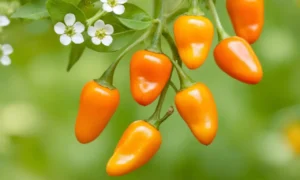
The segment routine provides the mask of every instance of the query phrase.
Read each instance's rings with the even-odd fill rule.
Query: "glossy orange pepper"
[[[179,54],[184,64],[190,69],[195,69],[201,66],[205,61],[208,55],[212,42],[214,33],[214,29],[213,25],[209,19],[203,16],[197,16],[183,15],[176,20],[174,24],[174,34],[175,40]]]
[[[236,79],[245,83],[252,84],[256,84],[262,80],[263,74],[262,68],[260,63],[255,53],[251,47],[248,42],[241,38],[236,36],[230,37],[223,40],[218,44],[214,51],[214,57],[217,64],[222,70],[232,77]]]
[[[178,111],[180,115],[184,120],[189,127],[192,132],[199,142],[205,145],[211,144],[215,137],[217,132],[218,126],[218,122],[217,111],[213,96],[208,87],[201,83],[196,83],[190,87],[178,92],[175,97],[175,104]]]
[[[132,123],[126,130],[122,136],[115,150],[113,155],[107,164],[106,171],[111,176],[119,176],[124,175],[131,172],[147,163],[155,154],[158,151],[162,141],[161,134],[156,128],[145,121],[139,120]]]
[[[227,10],[229,14],[232,23],[235,31],[237,35],[238,36],[243,38],[251,44],[255,42],[259,37],[262,31],[264,22],[264,0],[227,0],[226,2]]]
[[[100,134],[106,126],[109,121],[115,112],[119,104],[120,98],[119,90],[115,89],[111,90],[98,84],[98,83],[94,81],[89,81],[84,87],[81,94],[79,110],[77,118],[75,127],[75,131],[76,137],[79,142],[84,144],[92,141],[96,139]]]
[[[300,155],[300,123],[295,123],[291,125],[286,129],[287,138],[289,143],[291,147],[295,153]]]
[[[160,94],[170,77],[172,68],[172,64],[169,59],[166,55],[145,50],[140,50],[133,55],[131,60],[130,67],[130,86],[132,95],[135,100],[141,105],[145,106],[151,104]]]

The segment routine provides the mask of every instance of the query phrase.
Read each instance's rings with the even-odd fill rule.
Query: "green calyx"
[[[202,16],[206,14],[201,10],[200,5],[200,1],[198,0],[190,0],[190,7],[187,13],[185,14],[189,15],[200,16]]]

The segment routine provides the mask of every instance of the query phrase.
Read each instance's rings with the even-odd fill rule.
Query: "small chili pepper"
[[[264,0],[227,0],[226,2],[227,10],[229,15],[235,31],[237,35],[238,36],[243,38],[251,44],[255,42],[259,37],[262,31],[264,22]]]
[[[174,24],[174,34],[175,40],[179,54],[184,64],[190,69],[196,69],[202,65],[205,61],[208,55],[212,42],[214,33],[214,29],[213,25],[209,19],[203,16],[182,15],[176,20]]]
[[[120,95],[118,89],[110,89],[102,86],[94,81],[89,81],[84,87],[81,94],[79,110],[76,122],[75,128],[75,132],[77,140],[81,143],[85,144],[90,142],[96,139],[100,134],[106,126],[109,121],[115,112],[119,104],[120,99]]]
[[[189,87],[178,92],[175,97],[175,104],[178,111],[180,115],[184,120],[189,127],[192,132],[199,142],[205,145],[209,145],[214,139],[216,135],[218,127],[218,122],[217,111],[213,96],[208,87],[201,83],[196,83]]]
[[[131,60],[130,67],[130,82],[131,92],[134,99],[141,105],[145,106],[151,104],[160,94],[170,77],[172,68],[172,64],[167,56],[161,53],[157,53],[145,50],[140,50],[133,55]]]
[[[155,154],[159,150],[162,140],[160,132],[153,126],[147,122],[142,120],[139,120],[132,123],[126,130],[122,136],[115,150],[113,155],[107,164],[106,171],[111,176],[119,176],[124,175],[131,172],[147,163]]]
[[[245,83],[252,84],[256,84],[260,82],[263,76],[263,73],[261,65],[255,53],[251,47],[248,42],[241,38],[236,36],[232,37],[226,38],[220,42],[217,46],[214,51],[214,57],[217,64],[223,71],[232,77],[236,79]]]
[[[290,146],[295,153],[299,155],[300,155],[300,123],[294,123],[292,124],[286,129],[287,139],[290,145]]]

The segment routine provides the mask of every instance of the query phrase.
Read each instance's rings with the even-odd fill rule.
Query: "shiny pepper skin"
[[[172,64],[170,60],[166,55],[145,50],[140,50],[133,55],[131,60],[130,67],[130,86],[132,95],[135,100],[141,105],[145,106],[151,104],[160,94],[170,77],[172,68]]]
[[[196,69],[202,65],[205,61],[208,55],[212,42],[214,33],[214,29],[213,25],[209,19],[203,16],[193,16],[183,15],[176,20],[174,24],[174,35],[177,48],[180,56],[184,64],[190,69]]]
[[[227,10],[229,15],[235,31],[237,35],[238,36],[243,38],[251,44],[255,42],[259,37],[262,31],[264,22],[264,0],[227,0],[226,2]]]
[[[132,123],[126,130],[122,136],[115,150],[113,155],[107,164],[106,171],[111,176],[119,176],[124,175],[131,172],[147,163],[155,154],[158,151],[162,141],[161,134],[156,128],[145,121],[139,120]]]
[[[199,142],[205,145],[209,145],[214,139],[216,135],[218,127],[218,122],[217,111],[213,96],[207,86],[201,83],[196,83],[190,87],[178,92],[175,97],[175,104],[178,111],[180,115],[189,127],[192,132]]]
[[[81,94],[79,110],[76,122],[75,129],[75,133],[77,140],[81,143],[85,144],[90,142],[96,139],[100,134],[106,126],[109,121],[115,112],[119,104],[120,99],[120,95],[117,89],[112,90],[107,88],[100,85],[94,81],[89,81],[84,87]]]
[[[255,53],[252,49],[248,42],[241,38],[236,36],[230,37],[223,40],[218,44],[214,51],[214,57],[217,64],[222,70],[232,77],[236,79],[245,83],[252,84],[256,84],[262,80],[263,74],[262,68],[260,63]]]

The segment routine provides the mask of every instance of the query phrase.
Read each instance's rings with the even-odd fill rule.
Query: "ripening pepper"
[[[229,15],[235,31],[237,35],[238,36],[243,38],[251,44],[253,43],[259,38],[263,28],[264,20],[264,0],[227,0],[226,2],[227,10]]]
[[[184,64],[190,69],[196,69],[202,65],[205,61],[208,55],[212,42],[214,33],[214,29],[213,25],[209,19],[203,16],[182,15],[176,20],[174,24],[174,35],[177,48],[180,56]]]
[[[286,130],[287,139],[290,145],[290,146],[295,153],[299,155],[300,155],[300,123],[294,123],[290,125]]]
[[[218,121],[216,105],[212,94],[207,86],[201,83],[195,83],[195,84],[178,92],[175,97],[175,104],[178,111],[180,115],[189,127],[192,132],[199,142],[205,145],[211,144],[215,137],[217,132],[218,126]]]
[[[248,42],[241,38],[236,36],[232,37],[226,38],[220,42],[217,46],[214,51],[214,57],[217,64],[223,71],[232,77],[236,79],[245,83],[252,84],[256,84],[260,82],[263,76],[263,73],[261,65],[255,53],[251,47]]]
[[[94,81],[89,81],[84,87],[81,93],[79,110],[76,122],[75,129],[75,134],[78,141],[83,144],[88,143],[96,139],[100,134],[106,126],[109,121],[115,112],[119,104],[120,99],[120,95],[118,89],[110,89],[102,86]]]
[[[111,176],[119,176],[124,175],[131,172],[147,163],[155,154],[159,150],[162,140],[160,132],[153,126],[147,122],[142,120],[139,120],[132,123],[126,130],[122,136],[115,150],[113,155],[107,164],[106,171]]]
[[[170,77],[172,68],[172,64],[167,56],[161,53],[157,53],[145,50],[138,51],[132,56],[130,64],[130,86],[132,95],[136,102],[137,102],[141,105],[145,106],[151,104],[160,94]]]

